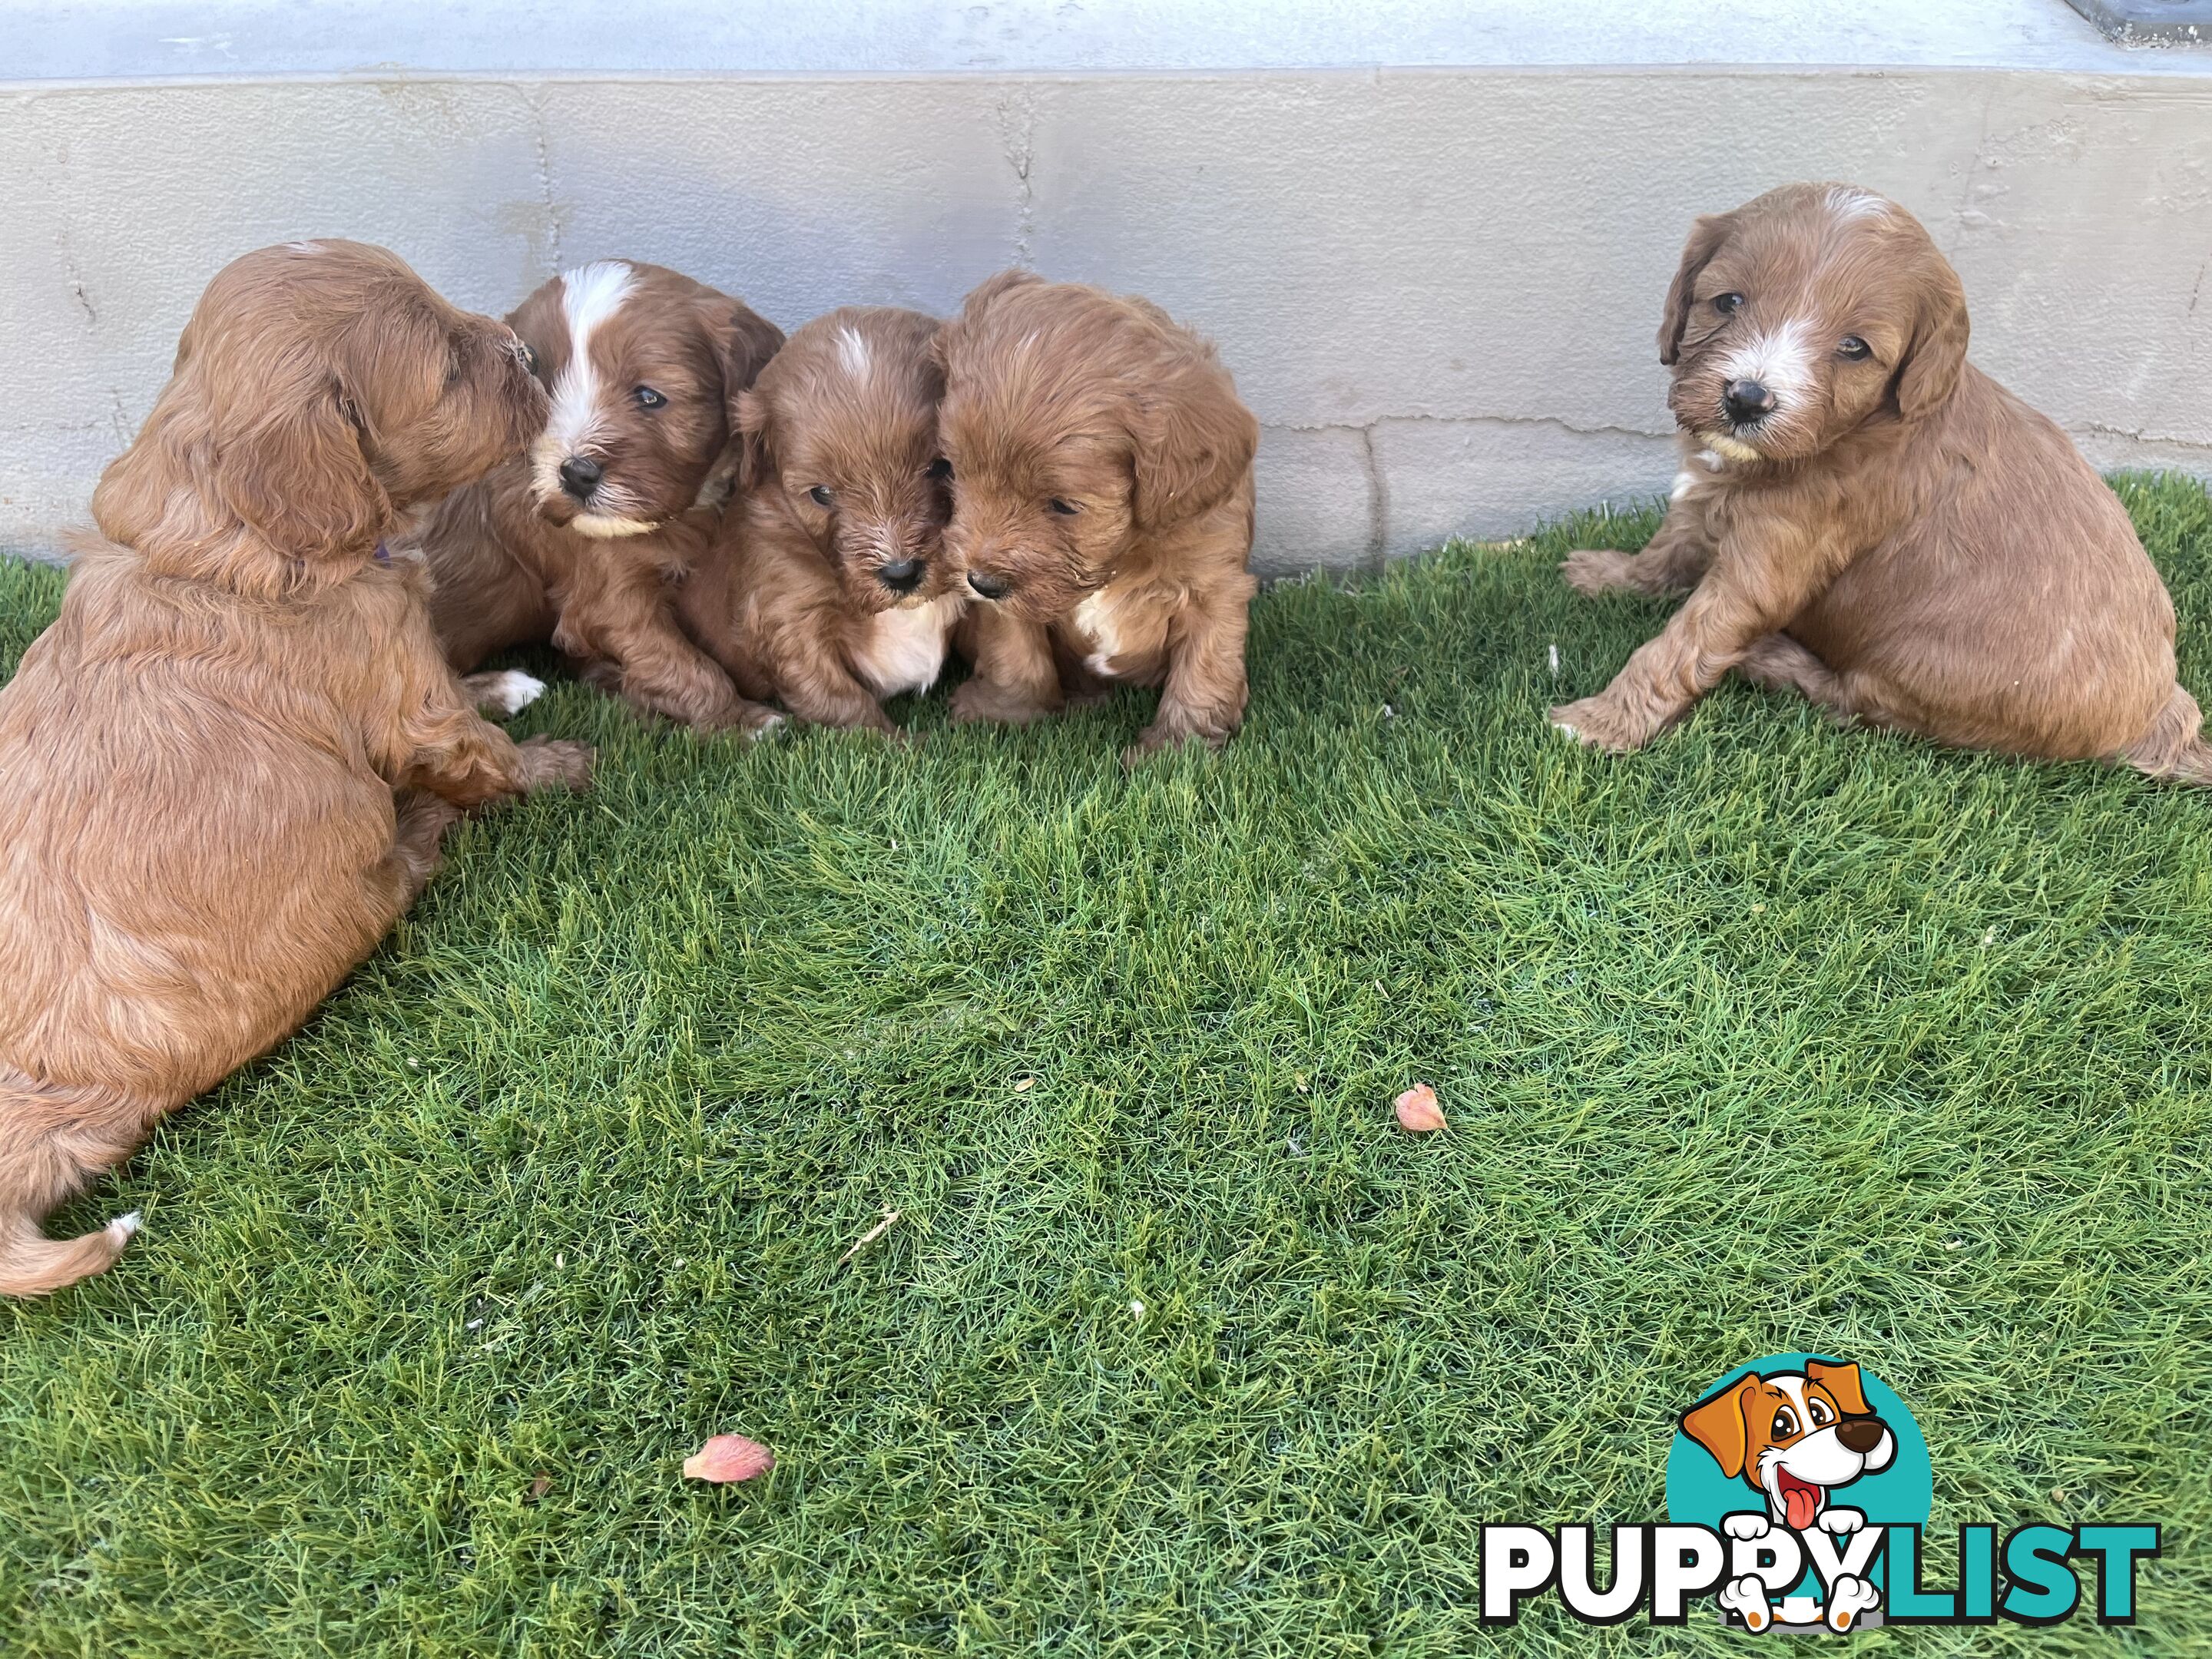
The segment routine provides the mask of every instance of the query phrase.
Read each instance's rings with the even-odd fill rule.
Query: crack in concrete
[[[2072,423],[2068,428],[2071,432],[2093,434],[2102,436],[2124,438],[2139,443],[2160,445],[2191,450],[2212,451],[2212,441],[2187,438],[2124,428],[2094,421],[2083,421]]]
[[[1342,432],[1371,434],[1376,428],[1389,424],[1432,424],[1510,428],[1543,427],[1579,436],[1622,436],[1649,440],[1671,439],[1678,435],[1673,428],[1660,430],[1606,423],[1583,425],[1551,416],[1391,414],[1377,416],[1367,422],[1262,422],[1262,430],[1317,433]]]
[[[1359,428],[1367,484],[1370,521],[1369,544],[1364,562],[1367,568],[1379,572],[1386,566],[1388,556],[1388,519],[1389,501],[1387,484],[1381,470],[1373,444],[1373,425]]]
[[[1014,174],[1018,187],[1017,220],[1013,239],[1012,264],[1027,270],[1031,264],[1036,196],[1033,177],[1036,115],[1035,94],[1024,88],[997,103],[996,112],[1004,155]]]
[[[544,101],[518,88],[519,94],[532,114],[536,167],[544,216],[550,268],[545,274],[548,280],[565,269],[561,234],[564,215],[557,204],[550,163],[550,137]]]

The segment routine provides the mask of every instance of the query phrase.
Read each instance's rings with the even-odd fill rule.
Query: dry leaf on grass
[[[1015,1082],[1012,1088],[1016,1093],[1025,1092],[1034,1085],[1035,1080],[1034,1077],[1024,1077]]]
[[[1432,1086],[1420,1082],[1397,1096],[1395,1103],[1395,1115],[1400,1126],[1410,1133],[1425,1133],[1447,1127],[1447,1121]]]
[[[532,1479],[527,1490],[527,1501],[534,1503],[543,1498],[553,1486],[553,1478],[548,1474],[540,1473]]]
[[[747,1481],[774,1468],[775,1455],[765,1447],[739,1434],[721,1434],[710,1437],[698,1452],[685,1460],[682,1472],[685,1478],[721,1484]]]

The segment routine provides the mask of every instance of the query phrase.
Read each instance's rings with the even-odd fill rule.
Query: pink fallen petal
[[[1395,1115],[1401,1127],[1410,1133],[1425,1133],[1447,1127],[1447,1121],[1432,1086],[1420,1082],[1397,1096],[1395,1103]]]
[[[685,1460],[682,1472],[685,1478],[718,1483],[732,1483],[749,1480],[773,1468],[775,1457],[769,1449],[741,1435],[723,1434],[711,1437],[698,1452]]]

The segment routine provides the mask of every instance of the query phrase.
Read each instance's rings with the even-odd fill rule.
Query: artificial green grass
[[[112,1274],[40,1304],[0,1309],[0,1650],[11,1655],[1455,1654],[1747,1650],[1701,1607],[1679,1632],[1566,1625],[1548,1600],[1511,1632],[1478,1632],[1474,1543],[1481,1522],[1657,1518],[1674,1416],[1726,1369],[1774,1351],[1828,1350],[1869,1365],[1914,1407],[1935,1455],[1936,1523],[2157,1520],[2166,1554],[2142,1572],[2140,1626],[1871,1632],[1856,1646],[1930,1653],[2212,1651],[2212,1313],[2211,799],[2093,766],[2027,766],[1831,726],[1806,705],[1729,684],[1645,755],[1609,759],[1559,740],[1544,706],[1601,687],[1665,607],[1570,595],[1552,567],[1579,539],[1636,545],[1649,516],[1585,519],[1502,552],[1458,546],[1352,587],[1282,586],[1255,607],[1250,724],[1226,754],[1121,773],[1146,696],[1017,733],[948,730],[941,696],[913,710],[918,747],[817,732],[757,747],[646,726],[571,683],[517,721],[601,744],[594,793],[529,803],[464,829],[422,905],[301,1036],[174,1120],[55,1231],[141,1206],[149,1228]],[[2212,617],[2212,505],[2194,483],[2127,477],[2118,486],[2177,592],[2187,678],[2203,698]],[[723,1429],[772,1444],[779,1467],[747,1487],[687,1486],[681,1457]],[[0,573],[0,672],[58,602],[57,576]],[[1390,1097],[1416,1078],[1437,1083],[1453,1127],[1419,1140],[1394,1127]],[[902,1218],[843,1269],[838,1257],[890,1206]]]

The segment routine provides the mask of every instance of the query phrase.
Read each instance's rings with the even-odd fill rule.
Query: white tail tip
[[[114,1218],[105,1229],[115,1240],[118,1245],[126,1242],[141,1230],[143,1224],[142,1214],[137,1211]]]

